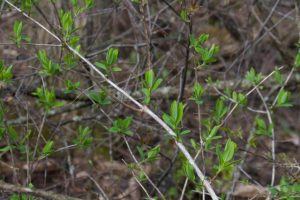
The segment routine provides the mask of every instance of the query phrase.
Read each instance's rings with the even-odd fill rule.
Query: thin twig
[[[62,45],[60,44],[51,44],[37,43],[21,43],[21,45],[37,46],[41,46],[54,47],[62,47]],[[0,43],[0,45],[15,45],[17,44],[12,42],[10,43]]]
[[[269,122],[270,127],[271,125],[272,142],[272,170],[271,183],[271,187],[273,187],[275,182],[275,176],[276,172],[275,163],[276,158],[275,145],[275,132],[270,110],[262,94],[258,88],[256,88],[256,90],[262,101],[264,107],[267,113],[267,117]]]
[[[143,172],[146,178],[149,182],[155,189],[161,197],[161,198],[165,200],[165,198],[163,194],[161,192],[149,177],[144,171],[142,167],[139,163],[135,156],[134,155],[128,142],[125,136],[123,136],[123,138],[128,149],[130,154],[134,161]]]
[[[139,185],[145,193],[150,200],[152,199],[150,195],[146,189],[139,180],[136,176],[134,172],[135,171],[131,171],[134,178]],[[125,165],[129,166],[128,165],[123,159],[123,161],[125,164]]]
[[[24,193],[36,196],[42,197],[47,199],[58,200],[80,200],[79,198],[71,197],[55,193],[50,191],[46,191],[38,189],[32,189],[25,187],[20,186],[6,183],[6,182],[0,180],[0,190],[10,192],[20,193]]]
[[[273,75],[276,71],[275,70],[273,71],[262,80],[249,91],[246,93],[246,97],[248,96],[254,91],[263,83]],[[220,125],[221,126],[226,122],[233,112],[238,106],[240,104],[236,103],[234,106],[229,112],[225,118]],[[283,69],[283,68],[283,66],[278,69],[279,70]]]
[[[102,188],[99,184],[93,177],[88,174],[89,179],[93,181],[91,182],[95,182],[94,183],[100,192],[102,197],[106,200],[109,200],[108,196],[106,194]]]
[[[267,23],[268,23],[272,16],[273,16],[274,12],[276,9],[281,0],[277,0],[271,10],[267,17],[264,21],[260,28],[260,30],[258,32],[257,36],[260,37],[264,29],[266,29],[265,27]]]
[[[181,194],[180,199],[178,200],[183,200],[185,191],[188,183],[188,180],[190,179],[186,178],[184,184]],[[195,161],[202,151],[202,149],[198,150],[198,151],[195,157],[194,156],[194,161]]]
[[[190,17],[189,21],[188,26],[187,45],[186,48],[185,65],[181,73],[180,80],[180,87],[178,99],[178,102],[182,101],[184,95],[186,82],[187,72],[189,64],[190,50],[190,36],[192,33],[192,22]]]

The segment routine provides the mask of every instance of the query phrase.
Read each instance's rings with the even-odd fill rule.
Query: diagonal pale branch
[[[117,85],[109,79],[88,60],[68,44],[63,41],[56,35],[40,23],[25,13],[9,1],[7,0],[4,1],[19,12],[23,14],[24,16],[32,21],[51,35],[60,42],[64,44],[68,49],[76,55],[92,69],[99,75],[109,84],[123,95],[126,97],[136,105],[141,111],[146,113],[150,116],[166,130],[168,134],[172,136],[176,136],[175,132],[166,124],[163,121],[160,117],[159,117],[151,110],[146,106],[143,105],[136,100],[130,95]],[[193,167],[197,175],[203,183],[208,192],[213,200],[218,200],[218,197],[211,186],[209,182],[205,178],[205,177],[199,168],[196,164],[187,150],[184,145],[180,142],[176,141],[176,144],[181,151],[185,156],[189,162]]]

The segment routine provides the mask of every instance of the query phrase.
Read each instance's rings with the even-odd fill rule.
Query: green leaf
[[[218,45],[214,44],[213,44],[208,48],[207,48],[203,46],[204,44],[208,39],[209,35],[207,34],[201,34],[197,39],[193,36],[190,37],[190,41],[191,45],[198,54],[201,62],[202,62],[199,67],[206,66],[211,63],[215,62],[216,60],[215,56],[219,51],[220,49]]]
[[[0,82],[9,83],[10,83],[13,76],[12,69],[12,65],[8,66],[8,67],[4,65],[4,63],[1,59],[0,61]]]
[[[194,84],[193,89],[193,94],[191,98],[190,99],[194,101],[195,101],[196,104],[201,105],[203,103],[203,99],[202,98],[204,93],[204,89],[198,82]]]
[[[247,102],[247,98],[244,94],[240,93],[238,93],[234,91],[232,94],[232,98],[235,102],[244,106],[245,106]]]
[[[121,119],[121,118],[114,120],[111,128],[109,129],[108,130],[113,133],[117,133],[130,136],[133,136],[133,132],[129,129],[130,124],[131,125],[133,118],[131,117],[126,117],[125,119]]]
[[[118,67],[113,67],[112,70],[114,72],[118,72],[122,71],[122,68]]]
[[[238,162],[239,161],[233,161],[233,159],[235,152],[237,148],[237,144],[235,143],[230,139],[228,139],[226,143],[225,147],[223,151],[221,150],[220,145],[217,145],[216,149],[216,153],[218,157],[219,163],[217,167],[217,174],[223,172],[228,172],[232,169],[232,165]]]
[[[177,126],[178,116],[179,116],[178,114],[179,110],[178,107],[178,103],[175,101],[173,101],[171,105],[170,114],[171,117],[175,123],[175,126]]]
[[[267,128],[267,127],[264,120],[261,118],[257,117],[256,119],[256,123],[258,128],[266,130]]]
[[[277,100],[276,102],[276,106],[279,107],[291,107],[292,105],[292,104],[288,102],[289,98],[289,97],[291,94],[290,92],[286,91],[283,89],[281,89],[278,94]]]
[[[68,38],[70,33],[71,33],[74,25],[73,16],[72,18],[72,13],[70,11],[64,12],[66,11],[61,11],[60,16],[62,27],[65,34],[65,38]]]
[[[169,125],[172,129],[176,129],[175,123],[174,122],[171,117],[167,114],[163,114],[162,119],[163,117],[163,121]]]
[[[237,148],[237,144],[235,143],[230,139],[228,139],[225,146],[224,152],[222,156],[224,162],[228,162],[232,160],[236,149]]]
[[[295,68],[299,68],[300,66],[300,52],[298,52],[295,58],[295,60],[294,64]]]
[[[81,83],[78,81],[79,82],[74,82],[74,83],[70,80],[66,80],[65,83],[65,87],[66,87],[64,91],[64,93],[68,94],[69,93],[75,92],[80,86]]]
[[[31,42],[31,38],[29,36],[23,35],[22,36],[23,23],[20,21],[16,20],[14,23],[13,29],[14,33],[14,37],[13,35],[12,40],[16,44],[19,49],[20,47],[21,41]]]
[[[76,52],[80,53],[81,46],[80,45],[80,37],[75,35],[72,35],[68,37],[68,42],[70,46],[74,48]]]
[[[78,0],[71,0],[72,7],[73,6],[78,6]]]
[[[109,48],[106,56],[106,61],[109,66],[113,65],[117,60],[118,58],[118,53],[119,53],[118,49],[113,48]]]
[[[152,92],[158,88],[162,81],[162,79],[157,79],[154,84],[152,88]]]
[[[178,134],[181,135],[185,135],[190,133],[192,131],[188,130],[183,130],[185,131],[182,131]]]
[[[178,125],[179,117],[179,106],[177,102],[175,101],[173,101],[171,105],[170,114],[171,117],[173,122],[174,122],[175,127],[179,126]]]
[[[271,136],[272,130],[272,125],[271,123],[268,127],[267,125],[264,120],[265,119],[259,118],[261,117],[256,117],[255,121],[256,125],[256,128],[255,133],[258,135],[267,136]]]
[[[216,136],[217,133],[220,127],[218,126],[214,126],[210,131],[207,137],[205,137],[205,148],[207,151],[210,147],[212,142],[215,140],[222,138],[222,136]]]
[[[178,103],[177,101],[173,101],[170,108],[170,115],[167,114],[163,114],[163,120],[174,130],[177,135],[177,139],[180,139],[180,128],[178,127],[180,123],[181,122],[183,117],[184,107],[183,103]],[[184,132],[182,133],[187,133],[185,132]]]
[[[136,147],[138,152],[141,159],[142,160],[146,159],[145,158],[145,156],[144,149],[142,147],[138,146]]]
[[[212,44],[212,45],[209,50],[209,58],[212,59],[210,62],[214,62],[215,60],[213,58],[214,55],[218,53],[220,49],[219,46],[215,45],[217,44]]]
[[[53,146],[54,142],[51,140],[47,141],[47,142],[43,149],[43,155],[47,156],[53,152]]]
[[[178,116],[178,103],[175,101],[173,101],[171,105],[170,114],[170,115],[174,121],[176,123]]]
[[[284,84],[284,80],[283,76],[277,68],[274,74],[275,78],[275,80],[279,85],[283,85]]]
[[[94,0],[86,0],[84,1],[85,3],[85,7],[88,9],[92,8],[94,5]]]
[[[14,23],[14,25],[13,29],[16,37],[21,37],[21,35],[23,24],[21,21],[16,20]]]
[[[180,11],[180,16],[181,20],[183,20],[185,22],[189,22],[188,11],[185,9],[184,9]]]
[[[224,116],[228,111],[228,107],[226,106],[225,105],[224,100],[221,98],[219,98],[216,103],[214,114],[214,116],[217,122],[219,122]]]
[[[134,3],[140,4],[141,2],[141,0],[130,0]]]
[[[111,103],[111,99],[108,95],[106,91],[103,89],[101,89],[97,91],[92,91],[88,93],[88,97],[90,98],[96,103],[103,106],[106,105],[112,104]]]
[[[31,93],[36,96],[37,96],[41,105],[42,106],[48,111],[53,108],[56,107],[62,106],[63,104],[63,102],[60,102],[56,101],[56,97],[55,93],[53,89],[51,90],[45,89],[41,87],[39,88],[37,88],[35,92]]]
[[[46,76],[50,76],[55,75],[60,73],[61,71],[60,65],[56,63],[53,63],[48,57],[45,50],[40,50],[39,52],[38,50],[37,56],[42,65],[42,67],[41,74]]]
[[[158,145],[148,151],[147,154],[147,161],[152,161],[156,160],[158,155],[160,151],[160,146]]]
[[[20,43],[22,40],[22,33],[21,35],[22,31],[23,25],[21,21],[16,20],[14,24],[13,30],[15,35],[14,34],[14,39],[13,39],[15,42],[18,48],[20,47]]]
[[[145,104],[149,104],[151,99],[151,95],[159,86],[162,81],[162,79],[159,79],[155,81],[155,75],[152,69],[146,71],[143,83],[144,88],[142,90],[145,95],[144,102]]]
[[[97,67],[106,71],[108,70],[108,68],[104,63],[100,62],[96,62],[95,65]]]
[[[196,150],[200,147],[199,146],[196,142],[195,139],[191,138],[190,141],[191,145],[195,151]]]
[[[29,36],[23,35],[22,34],[21,39],[29,43],[31,42],[31,38]]]
[[[65,64],[67,68],[71,69],[75,67],[78,63],[78,58],[74,55],[70,53],[66,53],[68,54],[65,54],[63,59]]]
[[[26,12],[30,12],[32,7],[32,5],[34,0],[24,0],[20,1],[21,3],[21,7],[22,11]]]
[[[261,73],[257,73],[253,67],[246,73],[245,79],[249,81],[254,85],[258,84],[263,78],[262,74]]]
[[[10,138],[15,142],[17,142],[18,138],[18,134],[16,130],[11,126],[9,126],[8,129],[8,133]]]
[[[85,149],[85,148],[89,147],[93,140],[94,139],[90,136],[92,131],[89,127],[84,127],[80,126],[78,129],[78,133],[77,137],[73,140],[73,143],[77,145],[81,148]]]
[[[151,98],[151,93],[149,89],[145,88],[143,88],[142,91],[144,94],[145,95],[144,100],[144,102],[147,106],[150,102]]]
[[[0,150],[1,153],[4,153],[9,151],[13,149],[13,146],[4,146],[6,147],[1,147]]]
[[[195,175],[193,166],[188,162],[186,162],[188,161],[184,162],[183,166],[183,170],[185,175],[190,181],[194,182],[195,180]]]
[[[121,129],[118,127],[111,127],[109,130],[110,132],[115,133],[121,132]]]
[[[148,70],[145,74],[145,85],[147,88],[152,89],[154,82],[153,84],[154,80],[154,73],[152,69]]]
[[[133,136],[134,134],[131,130],[127,130],[123,132],[125,133],[124,134],[128,136]]]
[[[184,110],[184,106],[183,103],[179,102],[181,103],[179,103],[177,109],[178,107],[177,115],[178,113],[176,120],[176,125],[178,126],[180,123],[183,117]]]
[[[209,38],[209,34],[201,34],[199,37],[197,42],[200,43],[197,45],[203,45]]]

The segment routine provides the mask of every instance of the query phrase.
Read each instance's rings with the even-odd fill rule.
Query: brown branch
[[[24,187],[17,185],[10,184],[0,180],[0,190],[3,192],[23,193],[29,194],[35,196],[41,197],[46,199],[57,200],[81,200],[78,198],[72,197],[60,194],[55,193],[51,191],[46,191],[39,189],[32,189]]]

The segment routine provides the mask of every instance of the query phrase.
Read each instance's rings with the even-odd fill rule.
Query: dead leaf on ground
[[[268,190],[266,188],[254,185],[250,185],[238,184],[236,187],[235,191],[233,192],[233,196],[241,198],[247,198],[262,199],[266,198],[268,195]]]

